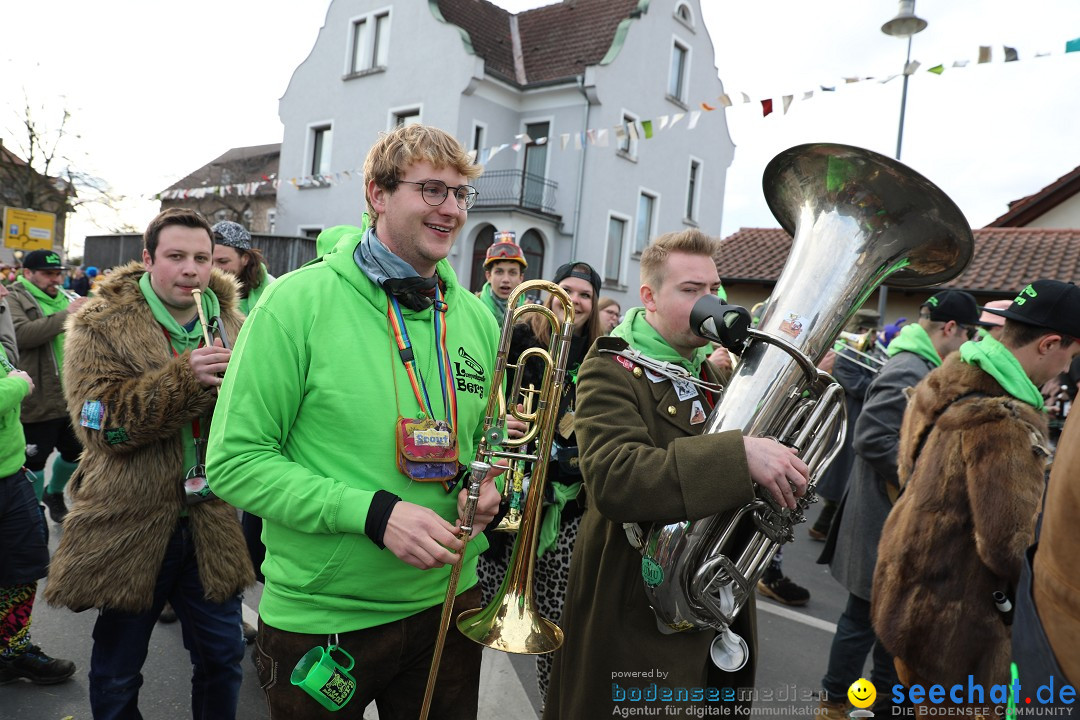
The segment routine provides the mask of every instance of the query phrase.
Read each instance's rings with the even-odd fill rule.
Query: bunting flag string
[[[701,109],[659,116],[653,119],[627,121],[608,128],[591,128],[572,133],[562,133],[557,136],[560,149],[565,151],[572,142],[575,151],[582,151],[586,146],[609,147],[609,135],[613,133],[617,149],[629,142],[654,139],[660,132],[669,132],[685,118],[687,131],[695,130],[703,113],[732,108],[737,104],[747,105],[753,102],[749,93],[730,91],[696,105]],[[197,199],[213,196],[252,196],[269,187],[276,191],[282,179],[275,174],[261,176],[259,180],[221,185],[169,189],[150,196],[156,200]],[[531,145],[543,145],[554,141],[553,137],[532,138],[526,132],[513,136],[513,141],[476,149],[469,153],[470,159],[486,166],[501,152],[509,148],[516,153]],[[287,183],[296,188],[328,187],[364,174],[360,168],[330,173],[288,178]],[[876,80],[884,85],[901,74],[893,74],[882,78],[853,75],[842,78],[844,85]],[[838,86],[821,84],[818,89],[803,91],[799,97],[800,103],[813,99],[816,93],[834,93]],[[979,46],[976,65],[993,62],[994,55],[992,46]],[[1014,47],[1002,46],[1002,62],[1020,62],[1020,52]],[[764,118],[774,113],[774,98],[758,99]],[[787,114],[796,98],[796,93],[781,95],[783,114]],[[1064,53],[1080,53],[1080,36],[1065,43]],[[914,60],[907,63],[902,74],[906,76],[914,75],[923,64]],[[940,77],[946,70],[945,63],[937,63],[923,71]],[[970,60],[953,60],[950,68],[966,68]],[[1036,58],[1046,57],[1052,53],[1040,52],[1032,54]]]

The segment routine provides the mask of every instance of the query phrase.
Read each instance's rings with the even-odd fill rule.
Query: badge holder
[[[186,505],[194,505],[214,498],[215,496],[209,486],[206,476],[205,466],[206,440],[201,438],[194,438],[194,443],[196,454],[196,464],[186,472],[184,483]]]
[[[336,644],[339,636],[335,635],[327,637],[327,647],[315,647],[303,656],[292,671],[290,679],[292,684],[299,687],[330,712],[341,710],[352,698],[356,688],[356,681],[350,673],[355,664],[354,658],[347,652]],[[331,656],[335,651],[347,658],[347,667],[341,664]]]

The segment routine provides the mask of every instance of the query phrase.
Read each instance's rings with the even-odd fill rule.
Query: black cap
[[[68,268],[61,262],[59,254],[51,250],[33,250],[24,257],[22,265],[24,269],[37,270],[64,270]]]
[[[1010,306],[1005,309],[984,308],[987,312],[1030,325],[1043,328],[1074,338],[1080,338],[1080,289],[1075,284],[1047,279],[1040,279],[1030,284],[1021,291]]]
[[[954,321],[960,325],[973,326],[978,324],[980,313],[976,300],[971,294],[962,291],[952,290],[944,290],[927,299],[921,307],[929,309],[929,317],[931,321],[942,322]]]
[[[212,226],[215,243],[239,249],[243,249],[247,250],[251,249],[251,236],[249,231],[241,225],[235,222],[229,221],[221,221]]]
[[[574,277],[588,281],[593,288],[595,295],[599,295],[601,284],[601,279],[598,273],[587,263],[574,261],[560,266],[556,271],[554,277],[554,282],[558,283],[568,277]]]

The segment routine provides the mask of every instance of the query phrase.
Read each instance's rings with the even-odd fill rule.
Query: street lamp
[[[927,27],[927,21],[914,15],[915,0],[900,0],[898,12],[896,16],[882,25],[881,29],[884,34],[894,37],[907,38],[907,54],[904,67],[902,93],[895,158],[899,161],[901,157],[901,153],[904,127],[909,76],[907,69],[911,59],[912,37]],[[886,316],[887,295],[888,291],[886,286],[882,285],[879,292],[879,316],[884,323]]]

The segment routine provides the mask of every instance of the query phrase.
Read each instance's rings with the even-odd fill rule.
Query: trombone
[[[496,595],[487,607],[462,611],[457,620],[457,628],[470,640],[500,651],[523,654],[543,654],[555,651],[562,645],[563,630],[535,610],[533,580],[545,482],[574,325],[574,310],[570,298],[560,286],[542,279],[522,282],[510,295],[500,337],[481,439],[469,472],[468,497],[459,534],[462,546],[451,572],[419,720],[427,719],[465,552],[471,533],[482,481],[497,458],[533,463],[532,475],[508,570]],[[522,352],[515,366],[508,362],[513,327],[529,313],[540,313],[551,325],[552,333],[547,348],[529,348]],[[523,395],[521,369],[534,357],[545,366],[540,388],[524,390],[525,399],[536,398],[536,409],[518,409],[517,399]],[[518,306],[518,298],[538,289],[552,294],[561,304],[562,318],[546,306],[530,303]],[[529,425],[524,437],[507,439],[503,428],[508,415]],[[516,369],[514,383],[504,397],[501,391],[508,366]],[[526,453],[523,448],[535,441],[534,453]]]
[[[845,360],[868,370],[875,374],[879,372],[885,364],[886,360],[870,352],[875,346],[877,342],[877,334],[875,330],[870,330],[864,333],[858,334],[844,331],[840,333],[836,341],[834,348]],[[850,350],[851,355],[840,353],[844,349]]]

